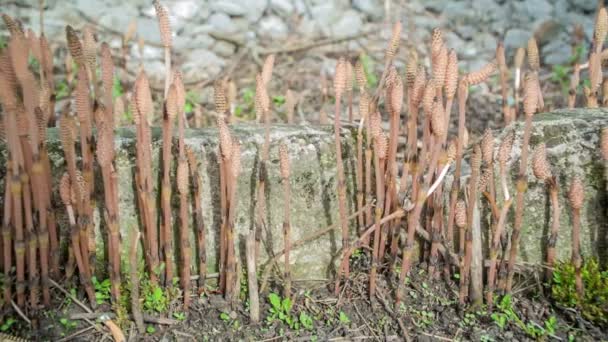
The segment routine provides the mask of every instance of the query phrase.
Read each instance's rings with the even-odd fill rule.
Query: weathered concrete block
[[[270,158],[267,171],[268,178],[266,188],[267,230],[263,232],[262,245],[262,262],[267,261],[268,250],[277,252],[283,249],[282,223],[284,210],[283,189],[280,178],[278,160],[278,148],[280,141],[287,144],[291,161],[291,175],[290,180],[292,192],[291,209],[292,241],[337,222],[338,212],[337,208],[335,150],[333,128],[300,126],[274,125],[271,130]],[[201,162],[202,188],[202,201],[207,240],[207,262],[210,273],[217,269],[220,215],[218,151],[218,135],[215,129],[187,130],[185,141],[196,153]],[[237,199],[238,212],[235,222],[235,237],[239,255],[244,244],[246,234],[254,228],[255,211],[260,155],[264,139],[264,126],[236,125],[230,127],[234,137],[242,142],[242,171],[238,180]],[[132,128],[121,128],[116,130],[116,166],[119,176],[120,220],[123,260],[127,260],[127,243],[134,229],[139,229],[134,183],[135,148],[136,144],[135,133]],[[292,271],[294,279],[312,279],[328,275],[335,255],[339,253],[341,238],[339,232],[323,237],[291,253]],[[354,142],[350,129],[344,129],[342,133],[343,153],[348,190],[348,207],[351,212],[355,211],[353,186],[355,162]],[[99,207],[103,205],[102,179],[97,176],[95,197],[97,201],[95,220],[97,229],[97,258],[100,263],[105,259],[106,230],[100,223]],[[50,129],[48,144],[56,183],[65,169],[62,149],[55,129]],[[153,128],[153,172],[158,180],[154,190],[159,197],[161,173],[159,166],[162,142],[160,128]],[[178,209],[179,203],[177,191],[173,185],[174,249],[179,256],[178,234]],[[64,210],[57,195],[55,206],[60,221],[63,240],[67,242],[69,237]],[[196,249],[194,230],[191,226],[191,244],[194,258]],[[0,146],[0,165],[4,166],[6,155],[5,148]],[[177,163],[173,162],[173,178]],[[193,258],[193,269],[198,265]],[[6,170],[0,170],[1,176]],[[99,269],[106,269],[100,265]]]
[[[531,143],[532,150],[539,142],[546,142],[549,160],[560,183],[561,224],[557,249],[560,260],[570,257],[571,213],[565,196],[573,174],[583,176],[586,188],[586,200],[582,215],[582,253],[586,256],[598,256],[605,264],[608,259],[608,244],[606,182],[604,178],[604,165],[599,153],[599,135],[601,128],[608,125],[608,110],[561,110],[558,112],[535,115]],[[277,252],[283,249],[282,225],[284,204],[278,161],[278,146],[281,141],[287,142],[292,165],[291,185],[292,189],[292,237],[294,241],[337,222],[335,150],[332,127],[320,127],[276,125],[271,128],[271,144],[266,195],[268,230],[263,232],[262,264],[266,262],[269,250]],[[209,273],[216,269],[220,217],[217,131],[213,129],[187,130],[186,143],[195,150],[200,160],[203,180],[202,199],[207,238],[207,256]],[[232,134],[242,142],[242,172],[238,182],[238,213],[236,219],[236,239],[241,253],[245,235],[254,228],[256,191],[260,153],[264,138],[264,131],[262,126],[235,125],[231,127]],[[529,188],[525,198],[526,207],[521,241],[520,260],[537,264],[544,259],[546,238],[550,224],[549,207],[545,186],[536,180],[529,169]],[[119,174],[120,226],[123,242],[128,242],[132,231],[139,228],[134,185],[135,134],[132,128],[121,128],[116,131],[117,146],[116,165]],[[334,231],[292,252],[292,274],[297,279],[325,278],[330,275],[341,246],[339,231]],[[344,129],[342,136],[347,184],[348,211],[355,212],[355,147],[354,130]],[[65,169],[61,146],[55,129],[49,129],[49,149],[56,183]],[[518,167],[524,123],[518,122],[505,130],[516,130],[516,137],[510,162],[510,189],[513,194]],[[159,180],[154,190],[158,195],[160,179],[159,161],[162,143],[160,128],[153,128],[154,171]],[[102,263],[105,256],[105,227],[99,224],[99,208],[96,212],[98,259]],[[64,209],[55,193],[56,212],[60,223],[63,241],[68,242],[68,232]],[[177,214],[178,200],[174,189],[173,206],[176,254],[179,255],[177,240]],[[6,148],[0,144],[0,176],[5,177]],[[95,196],[99,207],[103,202],[101,179],[98,175]],[[511,231],[513,219],[513,209],[506,230]],[[194,250],[195,233],[191,228],[191,242]],[[497,146],[504,134],[497,134]],[[123,243],[123,256],[126,256],[126,243]],[[353,234],[356,225],[350,224]],[[193,260],[193,269],[199,265]],[[489,214],[485,209],[482,215]]]
[[[604,176],[605,166],[600,154],[600,128],[608,126],[608,109],[577,109],[575,110],[560,110],[550,113],[538,114],[534,116],[530,145],[531,154],[540,142],[546,143],[548,159],[552,167],[553,174],[558,177],[559,189],[559,202],[561,210],[559,235],[556,249],[558,260],[569,260],[571,253],[571,240],[572,224],[571,209],[568,203],[567,195],[572,177],[576,175],[582,178],[585,185],[585,205],[581,212],[581,254],[586,257],[594,256],[599,258],[605,265],[608,261],[608,242],[606,180]],[[525,207],[520,249],[519,260],[536,264],[545,260],[547,238],[549,234],[551,215],[549,199],[545,184],[533,176],[531,163],[528,163],[528,189],[525,196]],[[519,169],[524,122],[516,122],[496,137],[496,148],[508,130],[514,130],[516,134],[509,165],[509,188],[511,195],[515,196],[515,183]],[[507,227],[508,233],[512,230],[515,204],[513,204]],[[485,210],[483,215],[489,215],[489,210]]]

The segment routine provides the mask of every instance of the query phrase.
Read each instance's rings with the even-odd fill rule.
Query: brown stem
[[[558,237],[559,228],[560,222],[560,211],[558,195],[558,188],[557,183],[555,178],[551,178],[547,183],[549,190],[550,199],[552,210],[552,223],[549,237],[547,243],[547,260],[546,281],[551,283],[552,277],[552,270],[554,263],[556,255],[556,251],[555,249]]]
[[[509,294],[510,293],[512,286],[515,264],[518,252],[521,229],[523,221],[524,207],[524,196],[527,189],[527,179],[526,175],[529,144],[532,126],[532,115],[526,115],[526,117],[522,147],[520,167],[519,174],[519,178],[517,182],[517,188],[515,214],[515,218],[511,240],[511,248],[509,254],[509,259],[507,271],[506,290]]]
[[[226,272],[225,268],[227,251],[226,235],[227,217],[228,210],[227,205],[227,175],[229,167],[224,159],[220,156],[219,160],[220,178],[220,201],[221,207],[220,211],[221,215],[220,234],[219,233],[220,247],[219,274],[220,274],[219,286],[222,291],[225,291],[226,285]]]
[[[96,307],[96,300],[91,281],[91,278],[85,267],[80,245],[81,241],[80,236],[80,228],[76,225],[76,221],[73,210],[71,205],[67,205],[66,208],[70,225],[72,249],[73,255],[80,273],[81,282],[85,288],[85,292],[86,292],[92,307]]]
[[[380,222],[384,211],[383,204],[384,206],[384,196],[383,173],[381,169],[381,161],[379,157],[379,151],[377,141],[374,144],[374,164],[375,170],[376,192],[376,202],[374,226],[373,251],[372,254],[372,263],[370,273],[370,286],[369,290],[370,298],[374,297],[376,284],[376,276],[379,259],[379,248],[381,231],[380,233],[381,226]]]
[[[285,251],[284,279],[285,282],[283,298],[291,298],[291,283],[290,260],[291,239],[290,206],[290,188],[289,177],[282,179],[284,186],[284,192],[285,208],[283,228]]]
[[[228,203],[229,203],[227,224],[226,231],[226,275],[225,279],[226,283],[226,289],[225,298],[233,302],[236,289],[235,290],[236,268],[235,250],[234,241],[234,221],[236,213],[236,175],[232,174],[232,167],[231,162],[226,169],[228,184],[228,192],[229,196]]]
[[[572,232],[572,262],[575,268],[575,283],[577,294],[580,302],[584,299],[584,287],[582,279],[582,260],[580,252],[580,208],[572,208],[573,229]]]
[[[3,217],[2,235],[3,251],[3,267],[5,279],[4,290],[4,302],[6,306],[10,303],[12,295],[11,292],[11,276],[10,276],[12,264],[12,236],[11,232],[12,204],[11,184],[8,177],[11,173],[11,163],[10,159],[7,163],[7,176],[5,180],[4,210]]]
[[[190,268],[191,254],[188,233],[189,224],[188,197],[188,191],[180,191],[179,198],[180,196],[180,207],[179,211],[180,221],[180,228],[179,232],[180,238],[180,248],[181,260],[182,262],[180,280],[184,298],[184,311],[188,310],[190,303]],[[185,159],[180,158],[179,163],[186,163]],[[183,143],[183,137],[180,137],[180,143]]]
[[[497,222],[495,227],[494,232],[491,243],[490,256],[490,265],[488,271],[488,291],[486,294],[486,298],[487,304],[491,311],[493,303],[493,295],[495,287],[496,271],[497,261],[501,238],[508,212],[512,203],[512,199],[510,198],[504,202]]]
[[[162,131],[163,138],[162,155],[162,162],[163,176],[161,192],[162,222],[160,228],[161,246],[165,259],[165,286],[172,286],[173,270],[173,253],[172,249],[173,241],[173,229],[171,219],[171,182],[170,175],[172,155],[172,131],[171,122],[168,114],[165,108]]]
[[[30,303],[33,307],[37,307],[38,305],[39,286],[38,281],[37,255],[37,237],[34,231],[32,212],[32,203],[31,192],[29,182],[29,178],[26,173],[23,173],[21,178],[23,193],[24,212],[25,216],[26,238],[26,256],[28,267],[29,299]]]
[[[363,144],[363,140],[362,127],[360,127],[358,131],[357,138],[357,150],[356,181],[357,211],[363,207],[364,199],[364,165]],[[358,226],[359,234],[365,225],[364,218],[364,213],[360,212],[357,220]],[[367,173],[369,173],[369,169],[367,169]],[[362,117],[361,120],[365,120]]]
[[[13,210],[15,230],[15,243],[14,245],[16,258],[17,276],[16,291],[17,289],[17,303],[19,307],[24,307],[25,303],[25,256],[24,235],[23,224],[22,201],[22,189],[20,180],[18,175],[12,175],[11,186]]]

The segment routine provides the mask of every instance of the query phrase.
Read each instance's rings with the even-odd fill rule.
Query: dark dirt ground
[[[179,320],[180,296],[175,296],[169,306],[169,312],[149,316],[164,318],[169,324],[146,323],[148,333],[138,334],[132,321],[124,321],[122,328],[129,341],[356,341],[360,340],[385,341],[602,341],[608,340],[608,330],[594,326],[574,310],[555,306],[542,294],[543,286],[531,269],[519,274],[519,281],[514,288],[511,308],[517,318],[508,319],[502,329],[486,308],[463,308],[459,305],[457,280],[430,279],[425,264],[417,265],[407,283],[404,300],[398,307],[394,306],[394,288],[398,276],[386,277],[387,272],[379,276],[377,295],[370,302],[368,294],[368,256],[360,254],[352,259],[353,270],[350,278],[338,297],[333,295],[333,282],[323,281],[308,285],[306,290],[294,283],[293,306],[290,313],[296,320],[303,312],[310,317],[312,327],[291,328],[281,320],[269,320],[271,307],[267,293],[261,295],[261,323],[254,325],[250,323],[246,300],[231,307],[221,296],[210,291],[193,299],[193,305],[183,321]],[[22,320],[15,323],[6,333],[41,341],[110,341],[109,334],[96,331],[92,323],[72,318],[84,311],[57,289],[53,291],[54,309],[39,313],[37,320],[38,329],[32,330]],[[99,307],[97,312],[110,311],[108,304]],[[241,298],[246,298],[246,286],[242,286]],[[506,313],[496,306],[493,313]],[[75,294],[84,302],[84,294]],[[281,293],[281,288],[273,288],[276,293]]]

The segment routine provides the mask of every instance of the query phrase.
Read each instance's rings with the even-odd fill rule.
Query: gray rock
[[[284,21],[280,18],[276,16],[266,16],[261,19],[258,26],[258,33],[261,37],[269,39],[278,40],[282,40],[288,37],[288,28]]]
[[[606,194],[605,166],[600,155],[599,138],[601,127],[608,126],[608,111],[604,109],[577,109],[575,110],[561,110],[551,113],[536,114],[534,118],[530,144],[532,149],[542,142],[546,144],[548,157],[553,173],[557,177],[560,191],[559,199],[561,210],[557,250],[558,259],[569,260],[571,251],[571,213],[566,194],[574,174],[581,177],[585,185],[585,204],[581,212],[581,252],[584,257],[594,256],[605,262],[608,256],[605,208]],[[550,213],[546,210],[547,196],[545,184],[535,179],[529,162],[527,171],[528,189],[525,195],[524,211],[519,260],[536,264],[542,262],[550,220]],[[511,194],[515,195],[515,184],[519,167],[519,158],[523,133],[523,122],[517,122],[503,131],[515,130],[516,136],[510,160],[508,181]],[[512,218],[506,223],[510,233]],[[505,133],[499,135],[497,141],[501,140]]]
[[[578,8],[585,11],[595,11],[595,10],[597,6],[597,1],[593,0],[571,0],[569,1],[572,7]]]
[[[196,16],[199,17],[201,13],[200,14],[201,5],[201,1],[193,0],[176,0],[178,1],[168,2],[167,4],[169,12],[171,15],[181,19],[190,19]]]
[[[222,57],[231,57],[234,53],[236,48],[233,44],[223,41],[217,41],[213,47],[212,50],[214,52],[218,55]]]
[[[280,141],[287,144],[291,162],[291,221],[292,237],[294,241],[337,222],[338,215],[335,177],[336,173],[334,135],[330,127],[292,126],[278,125],[272,127],[271,134],[270,162],[267,169],[267,227],[263,232],[260,264],[267,262],[268,249],[276,253],[283,249],[282,226],[284,212],[283,189],[278,166],[278,148]],[[202,190],[201,197],[204,215],[208,272],[215,272],[217,268],[219,217],[218,138],[216,129],[187,130],[185,142],[198,156],[201,162]],[[241,142],[242,173],[238,179],[237,192],[238,201],[235,222],[235,238],[236,250],[240,255],[242,239],[254,227],[252,211],[256,202],[255,189],[260,165],[259,156],[264,140],[264,129],[258,125],[237,125],[230,128],[234,137]],[[119,128],[116,133],[116,168],[119,180],[120,234],[124,241],[129,241],[133,231],[139,227],[133,181],[134,156],[136,147],[135,133],[132,128]],[[292,276],[299,279],[311,279],[329,275],[341,244],[340,233],[324,235],[300,248],[292,250]],[[352,181],[354,177],[354,143],[351,132],[345,129],[342,138],[347,185],[349,189],[347,203],[349,211],[354,211],[354,195]],[[58,177],[64,172],[63,156],[56,128],[49,131],[49,145],[54,177]],[[104,253],[105,226],[100,227],[99,214],[95,218],[99,269],[105,270]],[[152,129],[153,151],[153,177],[160,174],[158,169],[161,144],[161,130],[157,127]],[[193,264],[196,270],[194,228],[190,226]],[[6,148],[0,145],[0,168],[4,168],[6,160]],[[57,209],[58,222],[65,222],[65,210]],[[128,244],[124,242],[122,250],[123,259],[127,257]],[[96,194],[97,203],[103,203],[102,191]],[[98,184],[95,189],[102,189],[102,185]],[[160,189],[154,188],[155,196]],[[177,235],[178,224],[174,226]],[[59,226],[62,231],[68,227]],[[352,228],[354,235],[355,227],[353,223]],[[175,241],[174,249],[179,244]]]
[[[552,15],[553,8],[552,4],[547,0],[526,0],[524,3],[524,7],[527,13],[531,18],[538,19],[543,19],[548,18]]]
[[[137,35],[143,39],[148,42],[152,42],[157,44],[161,44],[160,34],[158,25],[158,21],[156,19],[148,18],[139,18],[137,21]]]
[[[231,16],[244,16],[247,12],[246,1],[228,0],[219,0],[217,1],[211,1],[209,5],[210,9],[213,11],[224,13]]]
[[[284,17],[291,15],[295,9],[295,6],[293,2],[288,0],[270,0],[269,7],[280,15]]]
[[[223,13],[215,13],[210,16],[208,20],[208,24],[210,27],[210,31],[213,32],[223,34],[232,34],[237,32],[238,28],[227,14]]]
[[[74,7],[81,11],[89,17],[94,18],[98,17],[99,14],[107,5],[102,1],[75,0]]]
[[[215,42],[215,40],[205,33],[201,33],[189,35],[181,34],[183,35],[178,35],[173,39],[174,50],[179,53],[183,53],[187,50],[195,48],[208,48],[212,46]]]
[[[321,31],[318,22],[313,19],[309,19],[311,18],[304,17],[298,24],[296,28],[297,32],[302,35],[304,36],[313,38],[319,35]]]
[[[445,1],[441,0],[428,0],[423,3],[425,8],[434,12],[442,12],[445,6]]]
[[[248,10],[246,14],[247,19],[251,22],[257,22],[261,18],[268,6],[268,0],[241,0],[246,6]]]
[[[165,71],[166,71],[164,62],[158,59],[154,60],[146,61],[144,67],[145,69],[151,84],[154,84],[161,87],[164,83]]]
[[[560,64],[564,64],[568,62],[571,58],[572,54],[571,46],[567,44],[563,44],[563,42],[568,40],[569,36],[566,34],[561,34],[555,39],[551,41],[546,45],[542,47],[541,51],[541,55],[545,64],[553,65]]]
[[[127,3],[119,7],[114,7],[108,8],[103,11],[101,15],[98,14],[95,16],[99,18],[99,23],[104,26],[112,28],[119,31],[126,31],[131,21],[139,16],[138,9],[128,3]]]
[[[213,52],[206,49],[195,49],[188,54],[187,59],[182,66],[183,73],[186,80],[193,80],[200,79],[204,77],[213,77],[217,75],[225,65],[225,61]]]
[[[314,19],[322,30],[326,30],[334,21],[338,15],[337,14],[340,10],[334,2],[328,1],[330,2],[323,2],[314,6],[312,6],[310,10],[311,14],[311,18]]]
[[[472,25],[459,25],[455,27],[455,29],[459,36],[466,40],[467,40],[471,39],[475,37],[475,35],[479,33],[479,29],[475,27]]]
[[[460,21],[464,20],[472,15],[469,3],[463,2],[449,1],[451,2],[445,3],[442,7],[442,13],[449,21],[454,20]]]
[[[506,34],[504,39],[504,43],[505,49],[516,49],[520,47],[525,47],[532,34],[530,31],[525,30],[517,28],[508,30]]]
[[[339,37],[352,36],[357,34],[361,31],[362,21],[361,17],[356,11],[352,10],[348,10],[342,14],[335,23],[333,23],[330,27],[331,32],[334,36]]]
[[[383,16],[384,9],[382,2],[379,0],[353,0],[353,7],[358,10],[364,13],[368,17],[373,20],[377,20]]]
[[[138,44],[132,44],[130,48],[130,52],[132,57],[138,60],[142,57],[144,61],[161,60],[164,58],[164,52],[163,48],[154,46],[150,46],[149,44],[144,45],[143,56],[140,53],[139,49]]]

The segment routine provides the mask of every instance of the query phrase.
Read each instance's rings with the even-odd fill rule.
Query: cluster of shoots
[[[495,291],[508,294],[513,287],[523,221],[530,163],[533,175],[548,187],[552,221],[547,241],[546,278],[551,280],[560,225],[559,183],[547,156],[547,147],[540,143],[529,158],[534,115],[544,107],[539,74],[541,57],[534,37],[514,54],[513,74],[507,64],[503,43],[498,43],[495,58],[480,69],[461,74],[456,52],[447,46],[439,29],[433,30],[429,47],[431,67],[422,66],[415,51],[408,51],[404,78],[394,62],[401,52],[402,26],[397,22],[385,53],[384,68],[376,89],[369,89],[362,60],[345,56],[338,59],[333,80],[335,103],[333,122],[336,163],[336,193],[342,248],[334,288],[337,295],[350,278],[350,257],[359,247],[370,252],[369,296],[376,296],[379,273],[398,273],[395,301],[402,301],[408,276],[417,260],[427,261],[429,278],[459,276],[459,302],[493,306]],[[8,149],[4,190],[1,242],[5,305],[15,298],[17,307],[34,309],[50,305],[50,278],[72,277],[76,272],[92,307],[96,304],[92,276],[103,271],[110,276],[112,301],[118,301],[121,294],[121,227],[114,129],[125,103],[117,103],[111,93],[116,76],[110,45],[98,43],[90,26],[78,31],[68,25],[65,29],[70,60],[77,66],[69,76],[73,102],[61,107],[58,123],[66,173],[54,181],[46,143],[46,130],[56,122],[52,54],[43,32],[39,37],[8,16],[2,15],[11,37],[7,48],[0,51],[0,101],[2,109],[0,136]],[[200,149],[186,145],[185,132],[189,122],[185,112],[186,92],[180,71],[172,65],[172,34],[167,10],[155,0],[166,69],[162,105],[156,107],[143,65],[134,83],[130,101],[136,135],[135,190],[140,229],[131,234],[129,253],[133,315],[142,331],[136,262],[140,240],[151,284],[171,287],[178,276],[185,310],[190,306],[192,269],[198,269],[199,292],[204,292],[207,266]],[[272,269],[282,270],[284,298],[292,297],[291,263],[293,249],[305,243],[291,238],[291,168],[288,143],[277,145],[284,198],[283,251],[274,256],[258,289],[257,266],[260,261],[262,233],[268,231],[266,199],[271,142],[271,103],[268,91],[276,56],[269,54],[256,78],[255,109],[258,121],[264,125],[264,140],[258,165],[254,228],[247,236],[245,256],[251,319],[259,321],[259,292],[266,289],[266,277]],[[214,83],[215,112],[219,137],[218,168],[220,174],[219,289],[231,304],[239,300],[241,267],[237,253],[238,178],[241,171],[241,143],[232,133],[234,90],[224,79]],[[525,128],[521,137],[506,131],[498,145],[491,129],[477,142],[468,144],[467,105],[469,91],[495,74],[499,76],[505,124],[523,118]],[[588,70],[589,84],[582,90],[587,107],[595,107],[608,99],[606,82],[602,77],[603,45],[608,29],[608,17],[603,6],[597,16],[593,47],[587,63],[575,66],[568,105],[575,106],[581,70]],[[583,295],[580,244],[580,212],[584,204],[584,186],[580,177],[572,177],[567,195],[572,212],[572,261],[575,266],[577,293]],[[343,126],[356,127],[355,213],[349,213],[343,142]],[[101,231],[107,238],[107,269],[95,270],[94,210],[101,210]],[[156,121],[162,124],[162,149],[159,175],[154,174],[151,125]],[[509,164],[515,139],[522,139],[517,179],[509,179]],[[57,224],[51,195],[57,187],[67,221],[66,228]],[[292,123],[298,96],[289,89],[286,94],[286,122]],[[60,231],[64,228],[69,231],[68,258],[61,270]],[[608,161],[608,130],[601,133],[602,156]],[[462,177],[465,149],[469,149],[470,177]],[[321,83],[324,102],[331,88],[326,81]],[[452,107],[457,108],[457,127],[452,131]],[[451,187],[444,181],[449,170],[454,169]],[[27,62],[30,57],[40,62],[36,71]],[[95,174],[101,174],[101,189],[95,187]],[[488,236],[488,251],[484,254],[482,236]],[[326,124],[328,114],[320,113],[320,124]],[[196,249],[190,243],[191,230],[196,238]],[[491,208],[488,216],[480,214],[483,208]],[[387,119],[389,130],[384,132],[383,120]],[[399,138],[405,138],[405,146],[400,149]],[[96,198],[103,192],[103,206]],[[173,203],[180,203],[175,217]],[[482,217],[488,217],[486,226],[481,224]],[[354,92],[358,90],[358,110]]]

